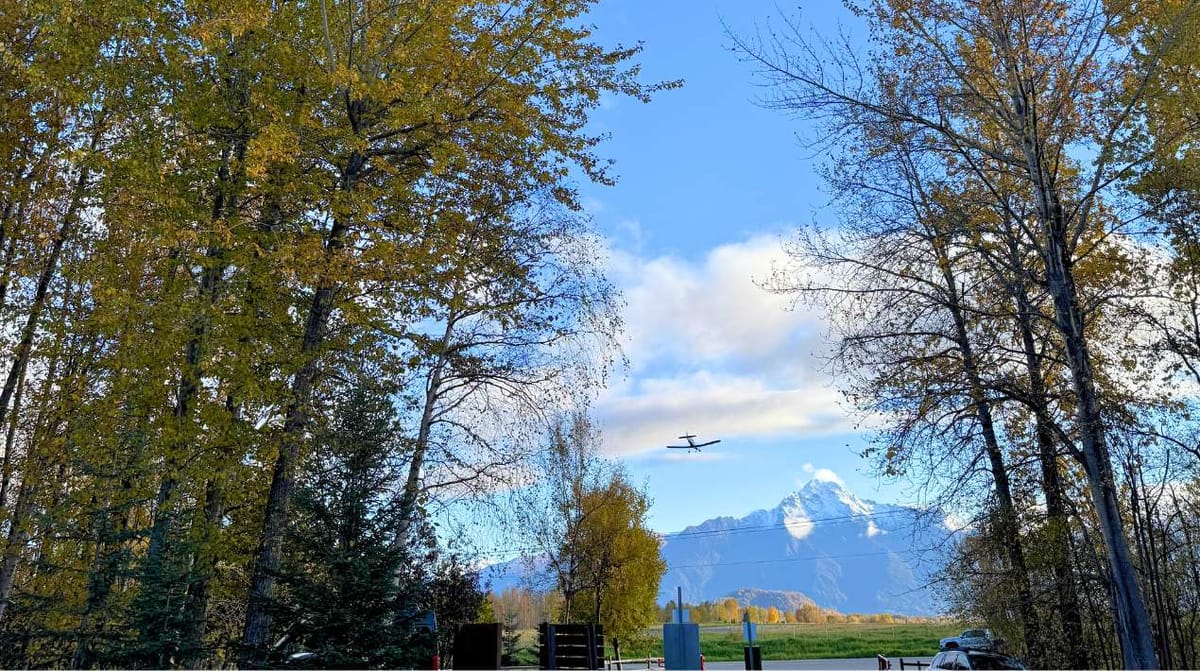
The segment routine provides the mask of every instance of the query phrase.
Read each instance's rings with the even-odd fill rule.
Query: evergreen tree
[[[318,665],[325,668],[426,666],[429,659],[429,643],[412,626],[421,613],[430,578],[425,568],[435,559],[435,546],[430,539],[424,547],[406,547],[392,542],[396,519],[395,489],[399,464],[395,447],[398,431],[387,392],[360,383],[335,402],[330,424],[317,437],[319,447],[306,463],[295,499],[295,517],[286,541],[286,561],[279,576],[283,590],[273,607],[286,643],[272,650],[271,663],[283,663],[287,655],[298,651],[316,652]]]

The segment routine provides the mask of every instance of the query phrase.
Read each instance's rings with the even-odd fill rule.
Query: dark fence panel
[[[579,669],[594,670],[603,668],[604,648],[604,640],[602,626],[594,624],[557,624],[542,623],[539,627],[539,666],[543,669]]]

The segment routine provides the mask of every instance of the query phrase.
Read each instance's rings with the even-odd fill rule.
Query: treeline
[[[751,622],[770,624],[855,624],[863,623],[884,624],[920,622],[928,622],[931,618],[896,615],[886,613],[868,614],[855,613],[844,614],[834,609],[821,608],[810,600],[791,610],[774,606],[741,605],[736,598],[729,597],[719,601],[708,601],[686,605],[690,622],[705,623],[740,623],[747,614]],[[658,621],[664,623],[676,621],[676,606],[674,601],[670,601],[659,607]]]
[[[535,630],[542,622],[554,622],[562,611],[563,601],[561,594],[556,591],[539,591],[518,587],[509,587],[498,592],[489,592],[488,597],[492,613],[495,619],[516,630]]]
[[[883,475],[916,481],[965,538],[934,589],[963,621],[987,621],[1035,668],[1147,668],[1198,665],[1200,499],[1195,495],[1200,466],[1196,413],[1200,363],[1200,305],[1198,104],[1194,82],[1200,9],[1192,0],[1159,3],[1028,0],[958,1],[867,0],[851,4],[870,49],[812,34],[792,19],[761,35],[733,37],[771,92],[768,104],[818,121],[812,142],[830,157],[825,174],[837,219],[808,226],[787,247],[795,265],[778,268],[771,286],[828,312],[833,340],[828,361],[855,410],[877,422],[868,456]]]
[[[705,623],[741,623],[745,614],[749,614],[751,622],[773,624],[848,624],[869,623],[875,624],[920,623],[939,620],[931,617],[897,615],[885,613],[867,614],[858,613],[844,614],[834,609],[822,608],[811,602],[807,602],[796,608],[789,610],[771,606],[742,605],[733,596],[722,600],[687,604],[690,622]],[[540,623],[552,621],[562,612],[563,600],[560,592],[535,590],[519,587],[509,587],[498,592],[489,592],[487,596],[492,617],[517,630],[535,629]],[[673,600],[656,607],[654,622],[665,623],[676,621],[676,606]]]
[[[469,559],[438,543],[427,511],[493,491],[501,482],[529,482],[534,455],[557,411],[584,403],[609,368],[616,320],[612,289],[599,273],[588,227],[578,212],[571,175],[607,184],[611,179],[584,124],[603,94],[646,99],[655,88],[636,81],[635,49],[599,47],[580,23],[589,1],[445,2],[194,0],[164,3],[3,1],[0,12],[0,440],[4,441],[0,498],[0,665],[72,667],[270,666],[295,650],[318,651],[321,666],[424,666],[429,642],[408,644],[426,611],[436,611],[446,627],[472,618],[485,601]]]

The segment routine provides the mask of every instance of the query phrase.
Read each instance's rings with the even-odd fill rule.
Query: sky
[[[859,455],[866,444],[819,355],[827,349],[823,317],[757,285],[783,257],[781,244],[797,226],[815,221],[837,223],[817,171],[822,161],[798,139],[814,132],[802,119],[760,105],[765,90],[756,84],[754,67],[734,53],[725,27],[744,37],[778,24],[782,11],[821,33],[853,26],[854,19],[836,2],[816,1],[788,7],[756,0],[602,0],[591,14],[595,38],[605,45],[645,43],[639,58],[646,82],[683,79],[683,88],[658,94],[649,105],[627,98],[607,98],[593,116],[592,129],[612,134],[599,151],[615,161],[616,186],[583,185],[582,202],[609,246],[608,274],[624,293],[628,370],[616,376],[594,407],[607,453],[622,460],[635,480],[646,487],[653,501],[649,522],[656,531],[671,532],[716,516],[738,516],[775,505],[817,474],[840,479],[859,496],[883,502],[911,502],[921,494],[896,483],[879,483]],[[700,454],[664,449],[685,432],[723,441]]]

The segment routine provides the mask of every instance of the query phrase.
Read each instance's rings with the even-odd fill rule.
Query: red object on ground
[[[440,659],[439,655],[435,653],[432,658],[432,663],[431,667],[433,671],[440,671]]]

